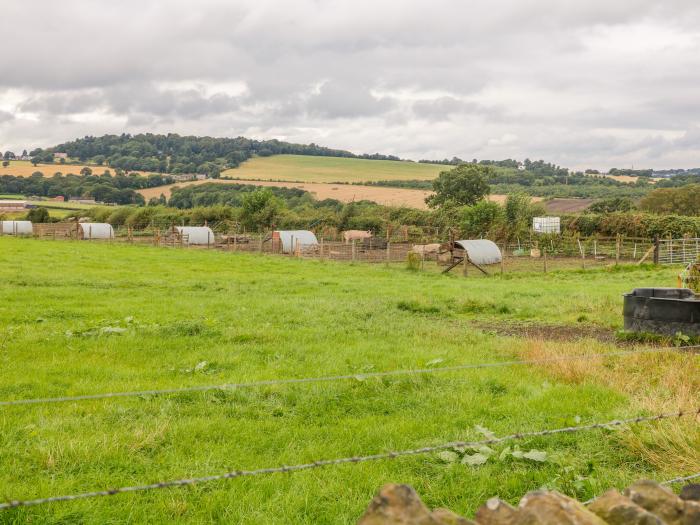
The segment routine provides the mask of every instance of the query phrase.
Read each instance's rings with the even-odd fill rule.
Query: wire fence
[[[677,412],[615,420],[605,422],[520,433],[476,441],[454,441],[436,445],[410,449],[398,450],[367,455],[318,460],[313,462],[248,470],[237,470],[224,473],[165,481],[150,484],[127,486],[116,488],[42,498],[23,500],[10,500],[0,505],[0,510],[100,497],[129,493],[185,486],[223,480],[281,473],[289,473],[331,466],[360,463],[426,454],[453,448],[472,448],[531,438],[573,433],[598,429],[610,429],[627,425],[647,423],[669,419],[700,415],[700,407],[688,411],[682,410]]]
[[[43,398],[4,400],[0,402],[0,407],[71,402],[132,397],[165,395],[208,391],[213,390],[229,390],[270,386],[290,385],[389,377],[395,377],[411,375],[420,375],[480,369],[520,366],[610,358],[653,353],[676,352],[687,352],[700,349],[700,345],[688,345],[676,347],[643,348],[616,352],[596,353],[527,360],[517,360],[459,365],[444,367],[409,369],[302,378],[274,379],[240,383],[227,383],[215,385],[198,385],[186,387],[103,393]]]
[[[681,477],[677,477],[672,479],[661,482],[660,484],[664,485],[668,485],[680,483],[685,483],[685,482],[700,478],[700,473],[696,473],[691,475]]]
[[[313,229],[320,243],[284,254],[281,245],[271,232],[246,232],[237,222],[226,220],[209,223],[205,220],[193,221],[198,225],[208,226],[213,232],[205,244],[191,243],[178,234],[176,227],[185,225],[180,221],[162,219],[145,221],[114,227],[114,236],[109,242],[171,247],[206,248],[240,252],[253,252],[355,262],[405,262],[409,253],[418,245],[423,262],[434,262],[443,266],[451,264],[453,255],[443,235],[434,228],[400,227],[385,234],[344,242],[342,232],[327,226],[318,226]],[[505,260],[498,271],[545,271],[576,266],[584,268],[624,263],[656,262],[660,264],[692,263],[700,254],[700,239],[676,239],[658,240],[623,236],[607,237],[596,235],[586,237],[575,235],[531,235],[518,239],[497,242]],[[65,240],[81,238],[78,221],[58,223],[35,224],[33,236],[44,239]],[[435,250],[423,251],[425,245],[441,247]]]

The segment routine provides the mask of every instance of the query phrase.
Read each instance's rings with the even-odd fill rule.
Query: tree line
[[[323,147],[315,144],[298,144],[275,140],[256,140],[243,137],[223,138],[155,134],[136,134],[106,135],[99,137],[89,136],[60,144],[48,149],[35,149],[30,153],[34,163],[53,163],[55,151],[67,153],[70,158],[129,171],[142,171],[177,174],[190,173],[201,173],[217,179],[223,170],[236,167],[253,156],[267,156],[282,154],[360,158],[375,160],[401,160],[393,155],[370,154],[358,155],[348,151]]]
[[[145,204],[144,198],[136,190],[160,186],[174,182],[172,177],[155,174],[145,177],[136,173],[112,175],[110,171],[106,170],[100,175],[93,174],[91,168],[83,168],[80,175],[55,173],[52,177],[44,177],[41,172],[35,172],[29,177],[19,177],[8,175],[0,175],[0,193],[53,198],[61,196],[66,200],[81,198],[90,198],[100,202],[119,204],[130,204],[141,205]]]

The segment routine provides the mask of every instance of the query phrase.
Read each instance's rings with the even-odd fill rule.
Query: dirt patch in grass
[[[576,341],[583,339],[591,339],[605,343],[613,343],[621,345],[628,345],[632,343],[618,341],[614,330],[593,326],[554,325],[540,324],[510,323],[500,322],[496,323],[475,321],[471,325],[485,332],[493,333],[497,335],[541,340],[546,341],[559,341],[563,342]]]

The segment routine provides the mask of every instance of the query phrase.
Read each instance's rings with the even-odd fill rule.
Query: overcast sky
[[[543,158],[568,167],[700,167],[700,2],[696,0],[424,0],[277,1],[265,0],[3,0],[0,22],[2,49],[0,75],[0,151],[47,146],[88,134],[158,132],[219,136],[242,136],[311,142],[358,152],[394,154],[409,158]]]

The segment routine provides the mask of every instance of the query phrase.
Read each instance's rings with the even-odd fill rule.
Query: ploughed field
[[[378,378],[361,376],[370,372],[621,351],[613,342],[584,337],[594,332],[609,332],[621,326],[621,293],[637,286],[673,286],[675,269],[628,268],[509,275],[478,279],[410,272],[402,268],[220,252],[78,242],[56,242],[0,237],[0,401],[23,399],[333,375],[357,376],[344,380],[37,405],[0,406],[0,485],[3,499],[25,499],[73,493],[427,446],[450,441],[482,439],[487,431],[500,435],[603,421],[670,410],[698,401],[698,356],[669,352],[588,360]],[[379,486],[391,481],[413,484],[430,507],[445,506],[468,516],[490,495],[516,502],[525,491],[546,485],[583,500],[641,477],[667,478],[700,471],[700,434],[691,420],[670,420],[621,431],[608,429],[528,439],[516,445],[533,460],[494,444],[484,464],[466,465],[449,455],[431,454],[254,477],[0,511],[0,523],[220,522],[235,523],[353,523]]]

